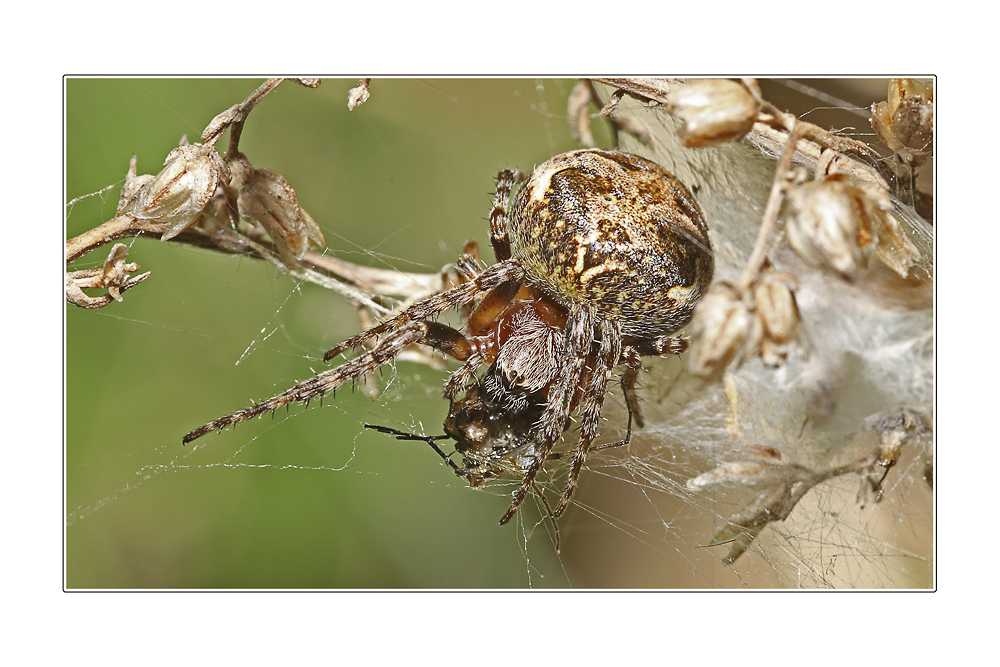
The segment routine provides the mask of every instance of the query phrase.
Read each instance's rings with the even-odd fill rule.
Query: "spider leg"
[[[515,513],[533,484],[537,474],[548,457],[555,443],[560,439],[570,412],[572,399],[579,382],[584,363],[588,355],[593,338],[596,317],[594,307],[589,304],[582,304],[574,307],[570,312],[567,323],[566,347],[564,351],[564,361],[557,377],[549,391],[548,403],[536,427],[539,443],[534,461],[525,473],[520,487],[514,494],[512,504],[500,521],[501,525],[506,524]]]
[[[470,385],[470,380],[475,374],[479,367],[488,362],[489,358],[489,354],[484,351],[474,353],[468,358],[462,366],[454,371],[449,377],[445,385],[444,394],[446,398],[452,399],[464,388]]]
[[[631,427],[633,416],[637,427],[641,428],[645,425],[641,413],[635,388],[639,372],[643,367],[637,351],[629,347],[620,362],[626,364],[626,370],[623,375],[621,383],[623,394],[629,413],[629,431]]]
[[[620,325],[616,321],[605,320],[600,323],[600,345],[587,384],[584,388],[581,412],[581,437],[563,495],[554,513],[557,518],[565,509],[578,483],[579,476],[591,445],[597,434],[607,386],[614,368],[621,356],[622,348],[622,338]]]
[[[399,329],[414,321],[424,320],[451,308],[462,306],[471,302],[483,294],[504,283],[521,279],[524,271],[515,262],[505,261],[494,265],[486,269],[476,278],[414,304],[397,315],[361,333],[350,338],[327,352],[323,360],[328,361],[338,355],[388,331]]]
[[[492,209],[490,215],[490,221],[491,243],[497,263],[511,258],[510,244],[507,236],[507,213],[506,209],[512,188],[515,182],[514,172],[507,170],[501,170],[496,177],[496,188]]]
[[[596,316],[594,307],[590,304],[574,306],[569,315],[566,326],[565,348],[563,352],[563,361],[558,375],[549,390],[548,401],[538,425],[539,436],[550,445],[558,440],[564,429],[572,407],[572,400],[580,381],[584,364],[589,354],[591,344],[594,339]]]
[[[664,336],[653,338],[638,341],[630,346],[637,354],[644,356],[661,356],[670,354],[677,355],[686,352],[689,346],[689,341],[687,338]]]
[[[373,371],[393,359],[407,346],[427,339],[429,327],[427,322],[411,322],[401,328],[392,332],[375,348],[335,368],[327,370],[297,384],[284,392],[244,409],[217,419],[189,432],[181,441],[186,444],[206,434],[298,402],[307,402],[314,398],[320,397],[365,374]]]

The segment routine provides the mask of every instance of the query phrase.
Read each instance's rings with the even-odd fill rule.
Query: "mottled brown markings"
[[[634,156],[606,151],[577,151],[542,164],[515,197],[509,228],[513,254],[526,269],[528,281],[568,309],[573,303],[588,302],[598,305],[598,316],[620,320],[627,333],[637,335],[666,335],[687,323],[694,305],[711,276],[712,260],[706,225],[695,203],[679,181],[657,165]],[[697,287],[697,291],[676,292],[674,297],[667,296],[673,286]]]

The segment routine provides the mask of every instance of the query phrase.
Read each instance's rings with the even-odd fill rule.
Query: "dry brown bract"
[[[934,121],[933,88],[931,84],[923,84],[912,79],[898,78],[890,81],[887,101],[880,102],[872,106],[872,125],[879,137],[901,160],[905,164],[915,167],[924,163],[932,153]]]
[[[135,286],[147,278],[151,274],[147,272],[133,278],[129,276],[140,268],[137,263],[127,263],[128,249],[124,244],[115,244],[112,249],[102,268],[77,271],[66,274],[66,297],[69,302],[84,308],[91,309],[101,308],[113,300],[122,302],[121,293]],[[91,297],[85,293],[83,289],[105,289],[108,293],[99,297]]]

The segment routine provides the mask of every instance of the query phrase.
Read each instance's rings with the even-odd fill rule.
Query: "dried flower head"
[[[786,202],[786,227],[789,246],[810,264],[833,270],[846,278],[852,278],[867,261],[866,248],[858,242],[858,219],[864,212],[864,205],[845,184],[836,182],[812,181],[789,189]]]
[[[758,114],[759,103],[742,84],[726,79],[704,79],[685,84],[668,93],[667,101],[670,111],[684,123],[679,135],[686,147],[703,147],[741,139],[751,130]]]
[[[358,86],[350,89],[348,99],[348,110],[353,110],[367,101],[370,96],[370,78],[360,78]]]
[[[801,257],[811,264],[834,271],[846,279],[853,279],[867,264],[872,253],[901,276],[906,277],[911,266],[920,259],[920,254],[900,224],[890,212],[891,204],[886,193],[856,185],[836,177],[831,177],[821,181],[813,181],[792,187],[788,193],[785,214],[788,243]]]
[[[731,363],[741,363],[757,349],[762,334],[760,322],[739,290],[728,282],[719,282],[712,285],[696,309],[691,325],[692,343],[689,352],[689,369],[692,374],[707,380],[713,380],[719,377]]]
[[[781,365],[787,357],[788,348],[800,328],[801,320],[794,294],[798,284],[793,274],[766,267],[751,287],[755,313],[760,322],[762,330],[761,349],[761,356],[765,364],[771,367]]]
[[[801,320],[794,294],[798,284],[793,274],[773,269],[767,262],[753,283],[746,289],[724,282],[715,283],[695,311],[691,327],[692,339],[688,369],[695,375],[707,380],[715,380],[731,365],[739,365],[759,354],[766,365],[773,367],[781,365],[787,357],[788,350],[800,330]]]
[[[160,237],[166,242],[195,223],[215,193],[219,185],[229,178],[229,172],[221,157],[214,148],[195,144],[178,147],[169,153],[160,172],[147,182],[143,176],[143,183],[128,203],[121,207],[121,211],[138,219],[173,225]],[[134,188],[135,182],[127,182],[127,187]]]
[[[887,101],[878,103],[872,106],[872,125],[881,140],[907,163],[916,166],[922,164],[931,153],[934,126],[933,88],[931,83],[925,84],[911,79],[897,78],[890,81]]]
[[[130,276],[139,269],[139,263],[127,262],[128,246],[118,243],[113,246],[102,268],[76,271],[67,274],[65,283],[66,297],[69,302],[81,307],[91,309],[101,308],[114,300],[119,302],[123,301],[121,293],[144,281],[151,273],[147,272],[135,277]],[[90,297],[82,289],[106,289],[108,293],[99,297]]]
[[[116,215],[122,215],[142,188],[148,184],[154,178],[153,175],[146,174],[141,176],[137,175],[137,156],[133,154],[129,162],[129,168],[126,174],[125,181],[121,189]]]
[[[241,217],[249,223],[259,224],[273,240],[285,265],[293,266],[302,258],[311,243],[321,247],[325,246],[325,240],[319,227],[307,212],[300,207],[296,194],[285,178],[279,173],[264,169],[255,169],[242,157],[233,163],[240,189],[238,197],[238,209]]]
[[[912,242],[903,226],[892,213],[892,203],[886,190],[876,190],[870,188],[858,188],[866,197],[866,214],[859,219],[859,231],[863,239],[870,240],[877,258],[904,279],[908,274],[910,269],[921,257],[920,252]]]

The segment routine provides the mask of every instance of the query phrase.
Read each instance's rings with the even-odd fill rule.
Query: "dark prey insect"
[[[479,487],[491,480],[508,475],[524,476],[537,459],[537,444],[532,435],[533,427],[541,415],[546,401],[544,392],[539,391],[523,394],[514,387],[512,391],[496,390],[503,381],[494,363],[477,383],[467,388],[461,399],[451,399],[449,411],[444,423],[445,434],[437,436],[418,435],[383,426],[366,424],[367,428],[392,435],[398,440],[426,442],[451,467],[455,474],[466,479],[471,487]],[[542,490],[533,481],[531,488],[542,503],[552,522],[556,551],[560,549],[559,529],[553,512]],[[437,444],[437,440],[455,440],[455,453],[462,455],[462,466],[457,465]],[[594,449],[610,448],[627,444],[630,439],[634,412],[630,404],[626,435],[623,440],[602,445]],[[532,317],[537,309],[545,307],[544,302],[536,301],[529,304],[528,317]],[[628,373],[621,381],[627,396],[629,377]],[[562,457],[562,452],[549,452],[549,460]]]
[[[490,414],[513,429],[513,448],[506,454],[483,458],[482,482],[508,466],[523,479],[500,523],[508,522],[535,484],[535,478],[575,414],[580,434],[565,489],[552,517],[558,517],[568,504],[596,435],[608,383],[617,365],[626,365],[623,381],[626,402],[641,426],[634,386],[643,356],[672,354],[685,350],[686,341],[671,336],[687,323],[710,282],[714,263],[707,227],[695,200],[674,176],[649,160],[617,151],[579,150],[556,156],[538,166],[510,199],[516,176],[509,169],[499,172],[490,220],[491,244],[498,263],[481,270],[467,255],[459,263],[465,282],[421,301],[325,353],[326,361],[378,336],[377,346],[333,369],[324,371],[265,401],[213,421],[185,435],[184,442],[290,404],[315,399],[392,361],[409,344],[427,345],[463,362],[447,379],[443,394],[454,402],[460,392],[486,402],[487,409],[467,421],[473,432],[460,435],[467,440],[487,426]],[[430,319],[451,308],[466,311],[465,333]],[[474,484],[479,472],[470,471],[466,478]],[[477,371],[488,364],[488,371],[478,380]],[[517,418],[504,418],[505,410]]]

